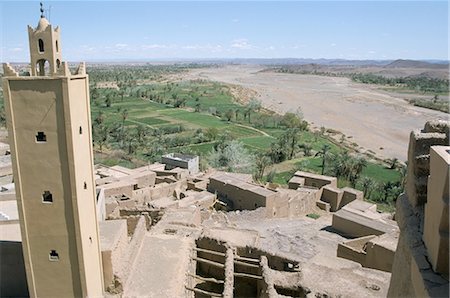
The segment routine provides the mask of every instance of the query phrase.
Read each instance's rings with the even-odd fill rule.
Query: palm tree
[[[362,186],[364,194],[367,199],[371,199],[371,195],[376,185],[375,179],[365,176],[361,178],[360,182]]]
[[[122,132],[121,139],[121,148],[123,145],[123,141],[125,136],[124,125],[125,121],[128,117],[128,111],[127,109],[123,109],[121,112],[122,119],[122,123],[121,132]]]
[[[361,157],[358,157],[350,159],[350,166],[348,175],[348,179],[353,187],[355,187],[357,181],[364,168],[367,166],[367,161],[365,158]]]
[[[389,196],[392,190],[394,189],[395,185],[393,182],[389,181],[387,181],[381,185],[381,189],[383,194],[382,200],[383,202],[387,202]]]
[[[323,175],[324,173],[327,156],[327,152],[330,150],[330,146],[328,144],[324,144],[321,150],[322,151],[317,152],[315,156],[322,156],[322,166],[321,174]]]
[[[255,163],[256,168],[255,175],[255,180],[259,180],[263,177],[265,170],[270,163],[271,163],[271,159],[265,154],[258,154],[257,156],[256,154]]]
[[[94,139],[99,146],[100,153],[102,153],[102,151],[104,144],[106,144],[109,138],[109,132],[107,127],[103,125],[100,125],[94,129]]]

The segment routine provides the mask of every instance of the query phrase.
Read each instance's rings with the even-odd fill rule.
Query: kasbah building
[[[349,188],[337,188],[337,178],[296,171],[287,188],[256,184],[249,175],[220,172],[199,172],[197,156],[170,154],[163,156],[162,162],[135,169],[94,165],[93,157],[88,78],[84,62],[73,72],[63,60],[61,31],[41,15],[36,28],[28,26],[31,72],[22,76],[8,63],[3,64],[3,83],[9,144],[1,144],[2,158],[0,204],[0,297],[372,297],[449,297],[449,168],[450,164],[449,121],[427,122],[422,130],[411,132],[408,153],[408,175],[405,193],[398,198],[395,217],[376,211],[376,205],[363,201],[363,192]],[[232,208],[228,213],[216,209],[227,201]],[[318,221],[304,216],[312,211],[322,214]]]

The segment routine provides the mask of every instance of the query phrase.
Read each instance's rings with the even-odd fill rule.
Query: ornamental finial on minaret
[[[45,18],[44,13],[43,2],[40,2],[40,6],[41,18]]]

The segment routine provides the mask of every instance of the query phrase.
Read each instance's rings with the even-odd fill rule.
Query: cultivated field
[[[282,113],[295,110],[301,106],[305,119],[314,127],[318,128],[322,126],[342,132],[348,138],[362,147],[362,151],[368,151],[385,158],[397,158],[404,161],[406,156],[410,130],[422,128],[424,123],[428,120],[439,119],[448,119],[449,115],[442,112],[435,111],[409,105],[400,94],[378,90],[372,86],[352,82],[349,78],[293,74],[286,74],[271,72],[260,72],[263,68],[255,66],[226,66],[221,68],[195,69],[181,75],[187,80],[198,78],[239,85],[257,92],[257,98],[262,101],[264,107]]]

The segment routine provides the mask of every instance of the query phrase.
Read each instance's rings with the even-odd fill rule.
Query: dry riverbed
[[[380,157],[385,158],[397,158],[403,161],[407,159],[407,150],[410,130],[423,128],[424,123],[429,120],[442,119],[448,119],[449,115],[442,112],[412,106],[396,94],[376,90],[367,85],[355,83],[347,78],[310,75],[288,74],[269,72],[258,72],[264,68],[255,66],[226,66],[219,68],[195,69],[183,74],[181,79],[204,79],[238,85],[255,92],[255,97],[261,101],[264,107],[282,113],[294,111],[300,106],[306,120],[315,128],[326,127],[342,132],[349,139],[359,145],[361,151],[370,150]]]

